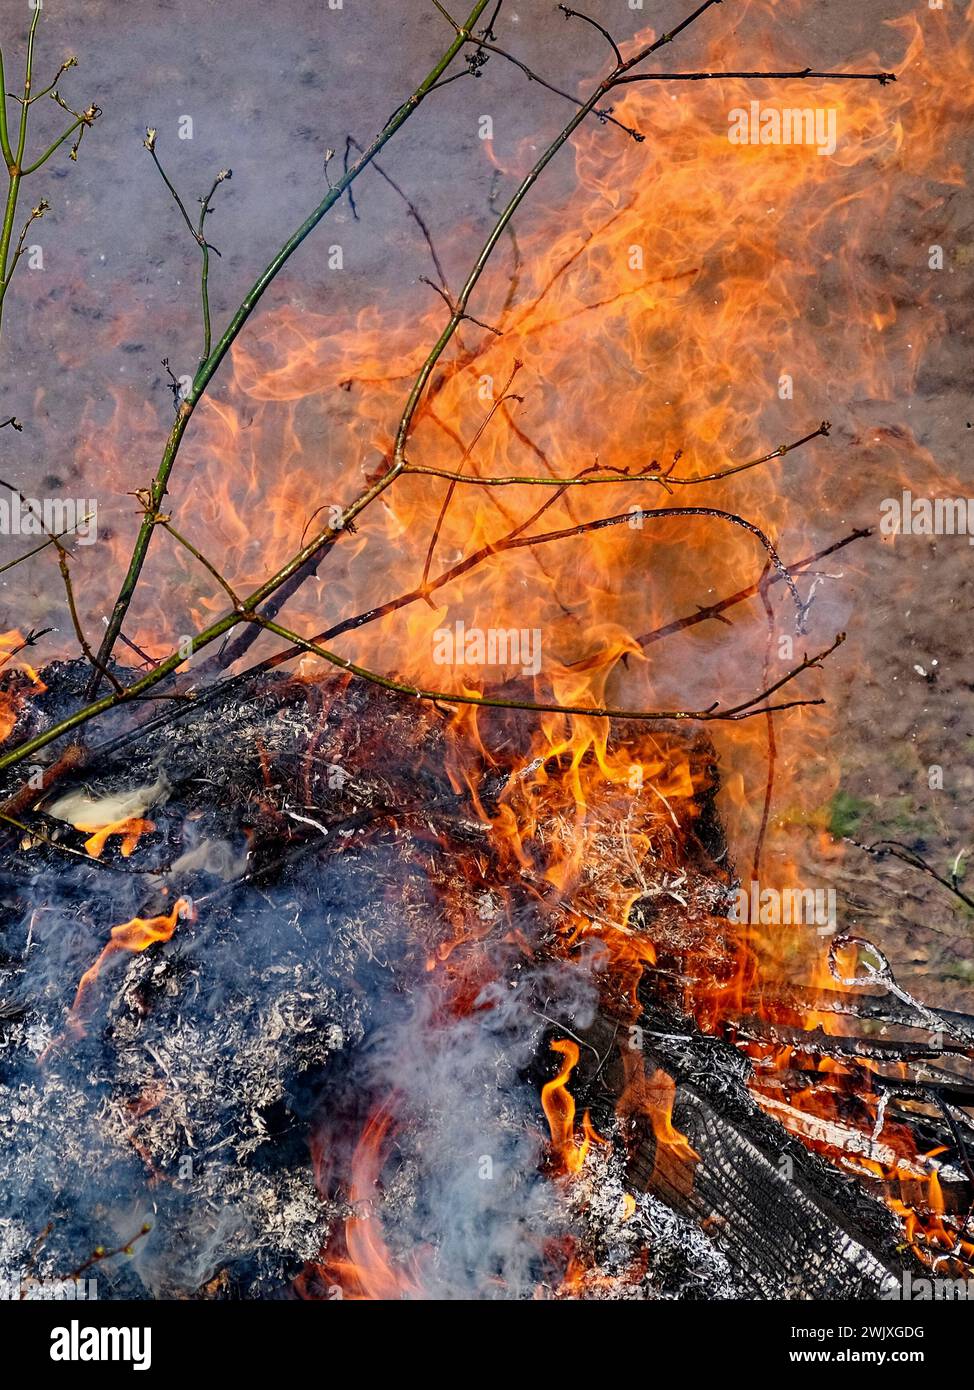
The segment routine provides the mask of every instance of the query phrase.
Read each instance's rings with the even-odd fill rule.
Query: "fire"
[[[415,1255],[403,1262],[395,1262],[383,1237],[380,1209],[381,1188],[380,1179],[388,1141],[392,1133],[392,1117],[389,1110],[380,1107],[369,1117],[352,1157],[348,1200],[353,1213],[346,1218],[343,1228],[344,1252],[328,1255],[314,1271],[317,1279],[346,1298],[354,1301],[408,1299],[425,1297],[420,1258]]]
[[[587,1110],[583,1117],[583,1133],[580,1139],[575,1134],[576,1104],[568,1088],[568,1082],[580,1056],[578,1045],[569,1039],[556,1039],[551,1042],[551,1050],[562,1057],[563,1061],[557,1076],[543,1086],[541,1093],[541,1104],[549,1125],[554,1161],[558,1170],[567,1174],[577,1173],[583,1166],[592,1141],[601,1142],[593,1128]]]
[[[139,952],[146,950],[152,944],[170,940],[179,922],[184,916],[192,914],[192,906],[188,899],[178,898],[169,913],[151,918],[136,917],[125,923],[112,928],[109,941],[93,964],[81,977],[69,1015],[70,1021],[77,1023],[84,998],[109,958],[120,951]]]
[[[13,660],[29,643],[16,628],[0,633],[0,671],[8,667],[8,663],[13,663],[9,670],[22,673],[29,685],[29,689],[22,688],[22,683],[5,682],[0,688],[0,744],[7,739],[15,727],[18,714],[28,696],[42,693],[48,688],[33,667],[25,662]]]
[[[845,521],[847,473],[873,486],[917,475],[943,486],[949,475],[903,427],[878,430],[859,402],[893,402],[907,394],[945,316],[930,285],[919,290],[870,252],[876,224],[904,203],[929,207],[964,180],[944,131],[965,129],[974,109],[974,56],[954,39],[947,11],[887,20],[899,50],[895,86],[817,80],[814,105],[835,112],[839,141],[831,159],[804,145],[731,145],[726,116],[756,97],[745,80],[627,86],[614,114],[652,137],[638,145],[598,122],[577,133],[570,193],[531,202],[518,226],[517,266],[498,253],[478,286],[477,321],[467,324],[418,409],[409,462],[472,479],[451,489],[431,474],[402,476],[328,556],[327,583],[308,582],[287,605],[288,627],[312,637],[327,628],[335,651],[366,668],[435,689],[591,707],[700,709],[753,695],[784,641],[803,649],[783,585],[767,586],[770,617],[753,600],[729,613],[703,610],[761,582],[769,555],[736,517],[746,517],[792,561],[832,544]],[[709,726],[714,747],[690,751],[685,730],[610,728],[607,719],[548,713],[534,720],[465,706],[444,714],[451,781],[490,833],[492,851],[558,938],[544,946],[567,962],[598,949],[602,998],[628,1023],[640,1018],[639,986],[657,951],[634,909],[650,890],[680,904],[687,853],[715,783],[735,865],[756,865],[769,887],[797,885],[807,835],[826,836],[822,809],[839,785],[826,710],[809,705],[778,715]],[[174,482],[168,502],[183,529],[240,593],[287,560],[323,510],[339,508],[387,464],[402,402],[443,322],[443,303],[413,281],[377,295],[348,327],[303,306],[265,312],[233,346],[231,380],[199,404],[179,465],[194,482],[191,510]],[[813,932],[747,925],[735,932],[727,960],[707,940],[683,1000],[703,1028],[716,1030],[746,1018],[838,1035],[839,1015],[773,1002],[791,982],[841,991]],[[374,1211],[394,1116],[381,1107],[366,1124],[352,1162],[344,1254],[324,1266],[349,1297],[379,1298],[417,1295],[421,1273],[393,1261]],[[878,1114],[878,1092],[851,1096],[850,1071],[822,1060],[830,1088],[793,1074],[813,1069],[791,1046],[752,1042],[756,1095],[814,1147],[836,1152],[827,1135],[868,1131]],[[166,584],[144,584],[130,613],[129,635],[152,657],[226,610],[226,596],[181,549],[165,552]],[[114,421],[91,418],[90,457],[124,497],[132,454],[145,455],[158,422],[144,400],[117,391]],[[579,1136],[570,1085],[579,1044],[557,1037],[558,1074],[540,1090],[556,1173],[577,1174],[597,1137],[586,1112]],[[698,1155],[673,1123],[674,1081],[631,1056],[619,1115],[647,1119],[661,1151],[689,1165]],[[428,957],[449,1001],[477,998],[478,969],[457,963],[488,928],[454,920]],[[165,916],[124,923],[80,981],[72,1014],[110,954],[170,939],[184,903]],[[793,0],[758,0],[746,7],[753,51],[779,50]],[[715,11],[704,65],[720,70],[741,40],[740,13]],[[153,823],[137,816],[95,827],[85,849],[97,858],[113,835],[127,856]],[[474,485],[501,476],[574,479],[595,465],[618,483],[565,488]],[[477,660],[441,660],[457,621],[485,636]],[[813,438],[804,452],[783,450],[829,414],[841,419],[841,442]],[[525,151],[491,145],[488,156],[502,176],[523,175]],[[118,514],[107,529],[116,535],[121,570],[136,519]],[[775,87],[774,106],[807,105],[805,82]],[[708,482],[712,474],[778,449],[767,465]],[[99,577],[87,574],[86,602],[94,612],[108,607]],[[821,695],[827,678],[813,670],[802,676],[801,696]],[[1,695],[0,740],[10,735],[17,707]],[[882,1133],[895,1162],[907,1140],[889,1124]],[[532,951],[511,907],[502,930]],[[940,1221],[943,1193],[929,1172],[929,1206]],[[454,226],[456,245],[478,247],[473,228]]]
[[[657,1068],[651,1077],[646,1076],[642,1056],[631,1049],[624,1056],[626,1083],[618,1104],[618,1111],[621,1117],[644,1117],[649,1120],[657,1143],[656,1164],[660,1163],[661,1151],[669,1151],[679,1162],[690,1163],[697,1161],[699,1156],[689,1143],[687,1137],[673,1125],[672,1115],[676,1092],[675,1082],[664,1070]]]
[[[120,853],[125,857],[129,857],[137,846],[142,835],[155,830],[155,823],[139,817],[128,817],[121,820],[102,825],[80,822],[75,822],[75,828],[85,832],[93,832],[85,842],[84,847],[87,853],[94,858],[99,858],[104,851],[108,838],[121,837]]]

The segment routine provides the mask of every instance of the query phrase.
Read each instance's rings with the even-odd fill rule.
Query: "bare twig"
[[[612,48],[617,64],[622,67],[624,60],[619,46],[607,29],[598,21],[579,11],[573,9],[564,4],[559,4],[558,9],[565,15],[566,19],[579,18],[593,27],[602,35]]]
[[[701,606],[694,613],[658,627],[636,638],[637,644],[644,647],[705,621],[716,620],[726,624],[730,621],[722,616],[725,611],[757,595],[761,584],[760,580],[713,604]],[[786,566],[793,575],[805,569],[857,540],[872,536],[873,528],[858,528],[838,541],[808,557]],[[769,579],[770,585],[778,582],[780,577],[773,573]]]
[[[205,568],[223,589],[228,596],[235,610],[243,611],[242,601],[224,577],[212,562],[207,559],[194,545],[172,526],[171,521],[167,518],[159,518],[159,524]]]
[[[536,72],[527,64],[513,54],[494,43],[472,37],[467,41],[476,45],[479,51],[493,53],[515,66],[527,76],[528,80],[536,83],[547,90],[578,106],[582,105],[580,99],[546,79]],[[641,143],[645,140],[645,136],[635,128],[627,125],[614,116],[610,108],[595,107],[592,112],[601,122],[614,125],[636,142]]]
[[[522,399],[509,394],[511,385],[523,364],[516,360],[500,396],[492,402],[490,408],[460,460],[458,472],[469,457],[503,403],[510,399]],[[456,482],[452,480],[444,498],[428,547],[422,574],[422,586],[426,585],[441,530],[454,494]]]
[[[769,821],[774,784],[777,750],[773,712],[768,712],[766,716],[767,742],[767,771],[761,819],[756,839],[751,874],[752,881],[759,881],[761,857]],[[759,593],[765,613],[768,628],[764,668],[766,680],[770,670],[772,646],[774,637],[774,611],[770,599],[768,582],[772,572],[770,566],[766,565],[758,584]]]
[[[391,691],[438,704],[458,704],[597,718],[644,721],[674,720],[696,722],[737,721],[771,711],[825,703],[820,699],[797,700],[771,706],[761,704],[805,671],[819,666],[846,638],[841,632],[829,647],[810,657],[806,656],[801,663],[765,689],[747,699],[725,709],[717,702],[698,710],[654,710],[630,709],[602,706],[578,706],[439,691],[396,681],[353,663],[333,652],[256,614],[251,614],[250,619],[339,669]]]
[[[153,1228],[148,1222],[143,1224],[133,1238],[124,1244],[112,1249],[101,1246],[97,1246],[90,1256],[70,1274],[69,1279],[76,1279],[87,1269],[119,1254],[132,1255],[135,1244],[149,1234]]]
[[[825,70],[821,71],[806,68],[799,70],[765,71],[725,71],[669,72],[626,75],[620,79],[620,85],[650,81],[707,81],[725,79],[777,79],[781,80],[798,79],[818,79],[864,81],[876,81],[882,86],[896,81],[896,74],[888,72],[869,72],[855,73]]]
[[[404,203],[411,218],[415,221],[427,246],[441,287],[445,290],[447,286],[446,275],[435,245],[428,225],[416,205],[403,189],[376,160],[372,160],[372,169],[388,184]],[[348,146],[357,150],[360,154],[364,154],[363,148],[349,135]]]
[[[950,892],[960,901],[970,908],[974,908],[974,898],[960,889],[957,867],[962,855],[955,858],[955,868],[949,879],[937,872],[922,856],[903,843],[893,840],[882,840],[867,845],[846,835],[847,840],[861,850],[875,858],[881,858],[887,855],[897,858],[911,867],[927,875]]]
[[[88,513],[76,523],[74,527],[70,527],[61,532],[54,535],[49,535],[46,540],[18,557],[0,566],[0,574],[24,562],[56,542],[79,526],[86,524],[91,518],[92,513]]]
[[[203,349],[200,359],[201,366],[205,363],[211,352],[211,327],[208,285],[210,251],[220,257],[220,252],[207,239],[204,230],[205,219],[212,210],[211,201],[219,185],[232,177],[232,170],[225,168],[218,172],[208,193],[199,199],[200,211],[198,222],[194,224],[180,196],[165,171],[156,152],[157,130],[148,127],[143,145],[149,152],[160,175],[191,235],[199,247],[201,255],[201,295],[203,326]]]
[[[685,478],[674,476],[672,471],[663,473],[655,462],[636,472],[618,468],[594,476],[585,473],[568,478],[555,475],[531,475],[485,476],[407,463],[403,469],[403,473],[442,478],[454,484],[461,483],[488,488],[521,485],[555,488],[641,482],[650,482],[668,491],[675,486],[695,486],[717,481],[751,469],[788,454],[815,438],[829,436],[830,422],[823,422],[818,428],[793,443],[780,446],[754,459],[704,475]]]
[[[54,545],[57,555],[59,569],[64,587],[73,628],[80,647],[85,657],[95,669],[99,669],[93,652],[85,636],[77,610],[68,562],[70,554],[61,543],[59,535],[55,535],[47,526],[41,511],[31,505],[31,510],[47,537],[47,544]],[[121,684],[109,670],[100,672],[107,677],[118,693],[122,690]],[[13,493],[17,490],[10,484],[0,477],[0,486]],[[32,553],[36,553],[41,547],[37,547]],[[15,564],[27,557],[23,556]]]
[[[38,630],[31,629],[23,639],[9,650],[0,654],[0,668],[18,655],[28,647],[36,645],[40,638],[52,632],[52,627]]]

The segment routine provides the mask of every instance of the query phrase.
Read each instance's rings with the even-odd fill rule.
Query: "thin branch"
[[[727,79],[748,79],[752,80],[769,79],[812,79],[876,81],[882,86],[896,81],[896,74],[888,72],[853,73],[837,71],[817,71],[810,68],[800,70],[780,71],[723,71],[671,72],[636,74],[627,75],[619,79],[619,85],[652,81],[701,81]]]
[[[737,721],[767,712],[826,703],[821,699],[797,700],[773,706],[757,706],[806,670],[818,667],[846,638],[841,632],[829,647],[811,657],[806,656],[800,664],[764,690],[737,705],[722,710],[718,701],[701,710],[635,710],[602,706],[576,706],[437,691],[396,681],[357,665],[333,652],[255,613],[247,616],[253,621],[345,672],[392,691],[426,701],[443,704],[458,704],[597,718],[645,721],[681,720],[694,722]]]
[[[51,632],[51,628],[36,630],[31,629],[21,641],[8,651],[0,654],[0,668],[18,655],[27,648],[33,646],[44,636]]]
[[[204,226],[206,217],[211,210],[211,201],[219,185],[233,176],[230,168],[219,170],[208,193],[199,199],[201,208],[198,223],[194,224],[180,196],[163,168],[156,152],[157,130],[149,127],[143,145],[149,152],[160,175],[192,237],[199,247],[201,255],[201,296],[203,327],[203,349],[200,359],[201,366],[209,356],[212,348],[210,311],[208,285],[210,251],[221,254],[205,237]]]
[[[154,127],[148,127],[143,142],[143,146],[150,154],[159,174],[162,179],[186,226],[194,240],[198,239],[196,230],[190,217],[187,209],[178,192],[166,173],[157,155],[155,146],[158,132]]]
[[[78,527],[86,524],[92,518],[92,514],[88,513],[71,527],[67,528],[62,532],[51,535],[44,541],[18,557],[0,566],[0,574],[22,563],[45,549],[51,544],[55,544],[64,536],[69,534]]]
[[[894,840],[882,840],[869,844],[865,844],[851,837],[846,836],[850,843],[874,858],[881,858],[887,855],[897,858],[911,867],[927,875],[954,895],[960,901],[970,908],[974,908],[974,898],[960,889],[957,868],[959,857],[955,861],[955,870],[949,879],[940,874],[921,856],[906,845]]]
[[[173,527],[169,518],[160,517],[157,522],[205,568],[223,589],[228,596],[234,609],[243,611],[242,601],[224,577],[210,561],[187,539]]]
[[[400,186],[377,161],[372,160],[372,169],[392,188],[405,204],[408,212],[419,228],[428,248],[440,285],[445,290],[447,286],[447,279],[429,228],[416,205]],[[349,135],[347,144],[362,154],[365,150]]]
[[[770,711],[766,716],[767,746],[767,770],[761,818],[755,844],[751,875],[752,881],[759,881],[761,858],[769,822],[774,786],[777,751],[774,716]],[[768,627],[764,668],[765,680],[769,675],[774,634],[774,613],[769,594],[769,582],[772,572],[767,564],[757,584]]]
[[[138,1233],[125,1244],[112,1249],[108,1249],[102,1246],[96,1247],[91,1256],[73,1271],[69,1278],[73,1280],[78,1278],[84,1271],[93,1266],[119,1254],[132,1255],[134,1244],[152,1231],[151,1223],[146,1222],[141,1227]]]
[[[46,543],[54,545],[57,555],[59,569],[65,590],[70,615],[76,638],[85,657],[94,669],[99,669],[95,656],[85,636],[77,610],[68,562],[69,553],[60,542],[60,537],[49,530],[44,519],[42,512],[31,505],[31,510],[48,539]],[[117,692],[122,692],[123,686],[109,670],[100,672],[107,677]],[[0,477],[0,486],[12,493],[18,491],[10,484]]]
[[[577,475],[567,478],[556,475],[515,475],[487,477],[408,463],[403,468],[403,473],[441,478],[460,483],[490,488],[517,485],[556,487],[594,486],[615,483],[651,482],[669,491],[673,486],[694,486],[718,481],[782,457],[818,437],[827,437],[830,430],[830,422],[823,422],[819,428],[791,444],[781,446],[759,457],[709,474],[686,478],[676,477],[670,472],[663,473],[655,462],[635,473],[620,468],[595,476]]]
[[[639,514],[642,520],[649,521],[673,517],[705,516],[726,521],[747,531],[762,544],[774,569],[788,587],[796,606],[800,630],[807,606],[802,600],[791,575],[768,536],[755,524],[736,514],[722,509],[710,507],[668,507],[643,511]],[[561,540],[612,527],[632,524],[634,512],[627,512],[582,523],[538,536],[518,538],[505,548],[509,549]]]
[[[76,160],[81,141],[84,133],[102,113],[101,109],[93,104],[82,113],[73,113],[75,119],[59,137],[48,147],[40,157],[22,171],[24,177],[31,175],[46,163],[62,144],[66,142],[76,130],[80,130],[80,134],[70,153],[72,161]],[[57,92],[53,94],[57,99]],[[62,106],[65,104],[59,101]]]
[[[5,292],[23,252],[27,235],[31,225],[48,211],[50,206],[46,199],[42,199],[32,210],[20,234],[5,277],[0,286],[0,291]],[[14,423],[11,419],[10,423]]]
[[[509,399],[522,399],[508,394],[515,378],[523,365],[519,360],[515,360],[507,382],[500,396],[492,402],[489,410],[477,430],[469,446],[465,449],[459,465],[460,469],[476,447],[497,411]],[[426,587],[440,533],[452,500],[456,485],[452,480],[445,494],[429,544],[423,568],[421,584]]]
[[[432,0],[434,6],[447,20],[458,35],[461,32],[459,24],[453,18],[439,0]]]
[[[202,261],[201,270],[201,293],[204,333],[203,351],[201,360],[205,360],[210,354],[212,342],[209,299],[208,292],[209,254],[211,250],[221,255],[204,236],[204,225],[206,216],[212,211],[211,201],[220,183],[229,180],[232,176],[232,169],[226,168],[218,172],[208,193],[200,200],[201,204],[197,235],[201,250]]]
[[[566,19],[577,18],[582,20],[592,26],[602,35],[612,48],[617,64],[621,67],[624,61],[620,48],[610,33],[601,23],[585,14],[570,8],[564,4],[559,4],[558,9],[565,15]]]
[[[724,611],[753,597],[760,591],[760,580],[713,604],[698,607],[696,612],[656,628],[636,638],[637,644],[646,647],[669,636],[705,621],[714,620],[729,623],[722,615]],[[793,574],[805,569],[857,540],[872,536],[872,527],[855,530],[845,537],[810,556],[788,565],[789,571]],[[773,584],[779,581],[779,575],[771,574],[769,583]]]
[[[497,0],[494,10],[486,26],[480,31],[484,38],[491,39],[495,37],[494,27],[497,21],[505,0]]]
[[[218,341],[198,371],[191,387],[181,406],[150,489],[151,505],[142,523],[128,568],[113,608],[99,652],[99,660],[106,665],[122,627],[144,565],[154,529],[154,516],[161,506],[186,427],[194,409],[239,333],[269,286],[294,252],[425,98],[466,41],[459,34],[430,72],[373,140],[365,152],[342,176],[284,244],[247,293]],[[486,8],[488,0],[476,0],[465,27],[468,31]],[[99,682],[94,678],[86,692],[89,700],[96,696]],[[331,537],[318,538],[321,545]]]
[[[547,90],[578,106],[583,104],[580,99],[544,78],[516,56],[494,43],[472,37],[467,41],[474,44],[480,49],[501,57],[516,67],[526,75],[529,81],[535,82]],[[594,107],[592,111],[601,122],[615,125],[637,143],[642,143],[646,138],[640,131],[627,125],[612,115],[611,108],[602,108]]]
[[[78,60],[76,56],[71,56],[63,61],[51,82],[48,86],[30,97],[27,104],[30,105],[53,92],[57,85],[59,78],[69,69],[78,65]]]
[[[116,691],[120,693],[124,687],[111,670],[100,665],[85,635],[77,609],[68,563],[67,551],[51,536],[52,541],[56,546],[59,568],[66,594],[69,611],[76,638],[85,657],[94,670],[105,676]]]
[[[23,92],[22,98],[6,92],[2,56],[0,52],[0,147],[8,178],[7,192],[0,229],[0,324],[6,295],[15,268],[21,257],[27,228],[48,206],[42,199],[32,214],[11,258],[10,254],[20,192],[24,179],[38,170],[77,129],[80,133],[71,150],[71,160],[76,159],[82,136],[102,112],[93,102],[83,112],[74,111],[63,101],[55,85],[61,75],[76,64],[76,58],[65,59],[51,84],[39,92],[33,93],[33,73],[35,36],[42,8],[39,2],[34,8],[28,34]],[[34,161],[25,160],[30,107],[42,96],[49,96],[74,118],[70,126]],[[15,141],[9,125],[6,102],[9,94],[19,103],[20,112]]]
[[[481,276],[505,228],[540,175],[582,122],[621,78],[685,30],[721,0],[704,0],[701,4],[672,30],[641,49],[628,60],[617,65],[582,104],[572,118],[549,145],[521,182],[492,229],[458,297],[455,310],[424,362],[407,399],[397,428],[390,475],[394,477],[405,468],[407,443],[418,407],[438,361],[455,334],[466,310],[467,303]]]
[[[8,169],[14,162],[9,136],[6,102],[6,89],[2,46],[0,46],[0,152]]]

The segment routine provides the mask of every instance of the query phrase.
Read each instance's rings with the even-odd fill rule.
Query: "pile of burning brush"
[[[754,943],[728,913],[733,895],[714,807],[712,747],[675,726],[615,725],[611,740],[534,755],[522,723],[506,712],[480,730],[505,761],[475,752],[451,718],[343,679],[317,683],[278,677],[138,727],[93,753],[98,775],[78,784],[78,769],[36,805],[3,867],[5,952],[2,968],[3,1269],[62,1279],[98,1259],[100,1277],[114,1295],[381,1297],[570,1295],[603,1297],[884,1296],[906,1270],[962,1268],[970,1249],[960,1234],[971,1192],[958,1107],[970,1100],[970,1083],[943,1068],[972,1052],[971,1024],[897,1000],[867,956],[855,988],[795,989],[762,1001]],[[25,707],[33,726],[58,717],[54,686]],[[652,777],[660,800],[631,798],[631,766]],[[585,812],[598,786],[598,820]]]
[[[868,538],[866,526],[836,538],[826,521],[783,527],[781,492],[766,481],[788,455],[824,457],[831,428],[818,412],[775,447],[725,388],[741,327],[774,337],[782,313],[766,290],[782,251],[764,208],[807,209],[809,237],[871,225],[870,166],[851,161],[831,187],[824,160],[724,167],[706,124],[681,106],[658,117],[686,152],[669,191],[647,176],[644,131],[655,112],[644,63],[714,13],[708,0],[666,33],[618,41],[571,9],[609,58],[498,214],[459,291],[449,288],[424,218],[376,158],[439,85],[511,57],[498,35],[503,7],[478,0],[430,73],[364,148],[349,140],[344,168],[214,341],[210,325],[208,217],[229,171],[218,173],[195,221],[163,174],[200,255],[205,351],[188,385],[172,375],[175,412],[155,479],[137,490],[137,534],[83,586],[70,538],[29,506],[38,543],[11,562],[56,560],[76,649],[48,658],[41,627],[0,637],[0,1281],[99,1277],[103,1298],[889,1298],[910,1278],[967,1277],[974,1262],[974,1017],[932,1008],[902,987],[877,947],[837,928],[743,912],[740,817],[776,890],[793,887],[771,805],[801,785],[788,740],[812,749],[827,735],[823,697],[843,604],[823,560]],[[290,310],[268,315],[251,348],[237,337],[289,256],[370,169],[404,202],[438,274],[436,308],[342,330]],[[790,72],[818,83],[864,132],[890,120],[892,72]],[[570,136],[579,139],[574,221],[554,206],[520,237],[509,234],[536,181]],[[323,443],[313,472],[289,461],[239,482],[242,452],[271,450],[280,402]],[[661,404],[651,364],[667,356],[702,409],[694,424]],[[926,54],[916,30],[903,57],[947,101],[940,47]],[[737,276],[740,297],[716,326],[691,317]],[[181,515],[179,461],[212,506]],[[232,347],[233,380],[218,407],[207,392]],[[802,343],[811,380],[828,371],[829,347]],[[710,54],[715,71],[742,101],[750,80]],[[634,254],[649,229],[663,249],[651,273]],[[597,141],[620,142],[608,197]],[[738,265],[740,225],[759,265],[750,282]],[[240,518],[245,500],[274,520],[259,534]],[[674,210],[688,202],[696,211],[671,247]],[[80,139],[100,113],[69,111]],[[159,135],[150,127],[144,148],[162,172]],[[85,635],[92,612],[105,621],[100,644]],[[322,395],[343,429],[322,430]],[[702,604],[700,574],[719,560]]]

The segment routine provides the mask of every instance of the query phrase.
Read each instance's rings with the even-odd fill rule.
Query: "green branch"
[[[42,199],[32,213],[11,255],[11,248],[19,198],[23,180],[40,169],[76,131],[80,133],[71,150],[71,160],[76,159],[81,138],[102,112],[93,103],[80,113],[67,106],[56,89],[57,80],[68,68],[76,66],[78,59],[71,57],[62,63],[53,81],[38,93],[32,93],[35,35],[41,12],[39,3],[33,13],[28,36],[23,96],[12,98],[21,105],[15,150],[11,143],[7,112],[2,52],[0,55],[0,149],[9,179],[0,232],[0,326],[2,321],[4,299],[15,269],[21,257],[25,237],[31,222],[46,209],[47,203]],[[29,111],[33,104],[43,96],[49,96],[74,118],[65,131],[35,160],[25,163]]]
[[[465,43],[467,34],[487,6],[488,0],[477,0],[465,24],[436,65],[408,99],[401,105],[360,157],[328,191],[325,197],[285,243],[247,293],[222,335],[197,372],[189,392],[181,404],[158,469],[150,488],[150,503],[138,535],[130,562],[110,617],[98,654],[99,666],[108,665],[143,568],[160,506],[164,497],[186,427],[193,411],[233,343],[270,284],[294,252],[422,102]],[[96,694],[100,682],[97,674],[88,687],[89,699]]]

